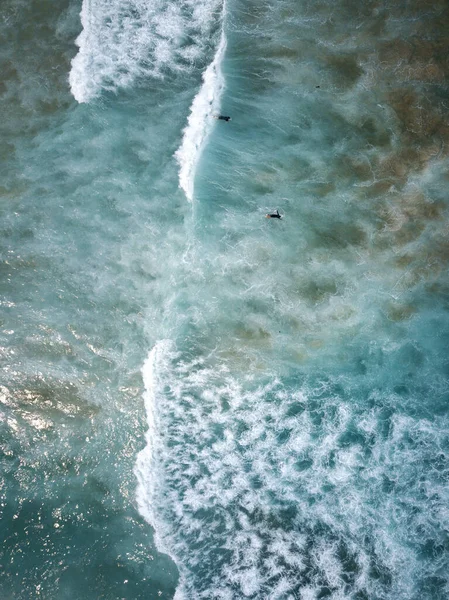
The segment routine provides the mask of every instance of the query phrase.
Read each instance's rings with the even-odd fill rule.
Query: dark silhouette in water
[[[266,214],[266,218],[274,218],[281,219],[282,217],[279,212],[277,208],[275,213],[272,213]]]
[[[231,117],[229,116],[222,115],[218,115],[213,117],[219,120],[223,120],[227,122],[231,120]]]

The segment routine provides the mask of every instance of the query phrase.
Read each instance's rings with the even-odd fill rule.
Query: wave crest
[[[187,127],[184,130],[184,136],[180,147],[175,154],[180,166],[179,177],[179,184],[189,201],[193,200],[195,172],[203,149],[212,128],[212,115],[219,112],[221,96],[224,88],[224,80],[221,70],[221,64],[226,48],[226,38],[222,30],[221,39],[215,57],[204,73],[202,87],[193,101]]]
[[[220,0],[180,0],[176,2],[163,0],[84,0],[80,16],[83,29],[76,42],[80,50],[73,60],[69,80],[72,94],[79,103],[89,102],[104,90],[113,91],[130,86],[139,77],[161,77],[163,72],[189,69],[205,54],[212,34],[216,28],[217,14],[221,6]]]

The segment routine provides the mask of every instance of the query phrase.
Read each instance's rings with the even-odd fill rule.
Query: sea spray
[[[79,52],[73,60],[71,70],[69,76],[69,80],[71,91],[76,100],[81,103],[87,102],[93,97],[101,86],[101,77],[96,70],[92,69],[89,74],[89,66],[92,62],[92,57],[94,43],[92,39],[94,26],[91,4],[91,0],[84,0],[81,10],[80,16],[81,24],[83,29],[76,41],[79,48]]]
[[[73,60],[69,80],[73,96],[80,103],[89,102],[104,91],[116,92],[146,78],[162,78],[166,73],[194,70],[197,64],[205,57],[210,40],[216,29],[216,21],[221,5],[220,0],[181,0],[177,1],[157,0],[84,0],[80,14],[82,30],[76,41],[79,51]]]
[[[342,378],[268,377],[257,380],[249,370],[246,376],[234,377],[227,364],[210,355],[193,357],[190,352],[177,351],[168,342],[157,343],[144,366],[145,396],[149,426],[147,448],[140,455],[136,472],[139,478],[138,498],[141,512],[156,528],[157,547],[175,559],[181,576],[176,599],[240,598],[318,597],[320,590],[330,588],[334,600],[345,597],[414,598],[414,574],[422,573],[423,567],[413,548],[424,513],[445,509],[440,497],[444,484],[438,481],[438,473],[428,474],[429,487],[439,495],[432,500],[419,493],[420,457],[433,463],[446,434],[414,416],[392,415],[389,433],[385,433],[385,406],[407,408],[402,397],[388,393],[372,393],[365,401],[361,400],[364,384]],[[416,513],[410,516],[408,530],[398,528],[395,519],[403,501],[413,503]],[[395,482],[401,489],[400,495],[386,494],[385,485]],[[387,503],[385,511],[377,508],[384,499]]]
[[[213,115],[219,112],[221,98],[224,87],[224,80],[221,67],[226,48],[226,38],[223,28],[222,30],[220,42],[213,60],[204,73],[202,85],[192,104],[187,126],[184,130],[183,140],[180,147],[175,154],[180,166],[179,177],[179,184],[189,201],[193,201],[195,175],[200,157],[213,126]]]
[[[155,529],[155,540],[158,548],[163,552],[168,553],[163,540],[163,524],[156,526],[157,516],[154,509],[156,502],[156,494],[158,487],[162,485],[163,479],[163,473],[159,471],[158,465],[161,459],[160,452],[157,451],[161,444],[158,418],[157,413],[157,404],[163,383],[163,374],[167,366],[169,359],[175,356],[171,342],[167,340],[163,340],[156,343],[150,352],[142,368],[142,373],[145,389],[144,398],[148,427],[146,438],[147,445],[138,455],[135,469],[138,485],[136,497],[140,513]]]
[[[164,389],[170,372],[171,362],[176,359],[178,355],[173,344],[170,340],[160,340],[152,348],[142,368],[142,373],[145,391],[143,395],[147,418],[148,428],[146,434],[146,445],[137,456],[135,471],[138,484],[136,492],[136,498],[139,511],[146,521],[151,524],[154,529],[154,540],[158,551],[168,555],[178,565],[180,579],[175,594],[174,599],[183,600],[183,591],[186,585],[184,569],[181,562],[174,553],[174,545],[167,541],[173,538],[170,526],[162,517],[163,510],[161,506],[170,494],[170,490],[165,488],[166,477],[164,472],[166,468],[164,445],[161,429],[163,425],[160,418],[161,412],[159,405],[163,400]]]

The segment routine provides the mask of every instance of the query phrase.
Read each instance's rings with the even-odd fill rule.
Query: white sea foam
[[[161,376],[164,372],[165,363],[175,356],[170,341],[162,340],[154,346],[143,366],[142,372],[145,389],[144,396],[148,427],[146,438],[147,446],[138,454],[135,470],[138,482],[137,495],[137,501],[140,512],[155,529],[155,538],[157,546],[161,551],[168,553],[163,540],[163,527],[156,527],[157,517],[154,510],[155,500],[163,475],[160,470],[161,446],[160,430],[157,413],[157,403],[160,398],[161,390]],[[159,446],[159,454],[157,451]]]
[[[430,439],[431,428],[408,417],[394,418],[389,435],[385,438],[382,405],[369,417],[374,422],[366,434],[366,413],[332,391],[329,382],[316,382],[312,388],[304,384],[298,397],[297,383],[291,388],[276,379],[256,385],[250,376],[234,378],[226,365],[209,358],[192,359],[177,352],[173,344],[160,341],[151,352],[143,370],[148,421],[147,447],[139,456],[136,471],[139,480],[138,499],[141,512],[155,528],[158,548],[174,557],[180,572],[177,599],[318,597],[325,587],[333,600],[363,595],[380,598],[413,596],[412,572],[420,569],[419,559],[410,546],[421,511],[434,510],[437,515],[443,505],[438,500],[430,507],[425,497],[417,500],[414,471],[415,455],[423,452],[423,442],[429,453],[437,452],[438,443]],[[383,490],[384,477],[409,482],[401,497],[420,504],[411,530],[396,527],[395,520],[402,509],[394,496],[386,497]],[[368,454],[363,452],[360,438],[367,435],[371,438]],[[373,569],[384,575],[369,575]],[[386,501],[385,512],[378,507]]]
[[[180,166],[179,177],[179,184],[189,201],[193,201],[195,172],[202,152],[213,125],[212,115],[219,112],[221,96],[224,88],[224,81],[221,66],[226,47],[226,38],[223,28],[222,30],[220,42],[213,60],[204,73],[202,86],[193,101],[187,126],[184,131],[183,139],[180,147],[175,154]]]
[[[69,79],[72,93],[78,102],[89,102],[104,90],[114,91],[132,84],[136,79],[144,77],[161,77],[166,70],[176,71],[191,68],[197,60],[203,57],[216,27],[217,13],[222,5],[220,0],[84,0],[80,16],[83,29],[76,42],[80,49],[73,60]]]

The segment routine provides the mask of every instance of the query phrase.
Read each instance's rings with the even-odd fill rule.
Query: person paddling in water
[[[277,208],[275,212],[276,213],[272,213],[266,214],[266,218],[272,218],[281,219],[282,217],[282,216],[279,212]]]
[[[215,115],[214,118],[218,120],[223,120],[227,122],[231,120],[231,118],[230,116],[220,115]]]

